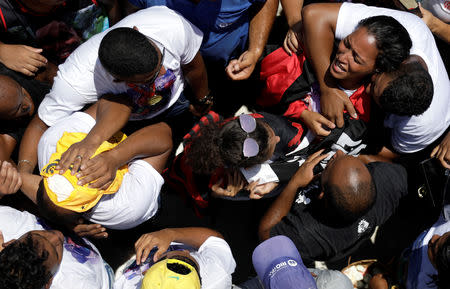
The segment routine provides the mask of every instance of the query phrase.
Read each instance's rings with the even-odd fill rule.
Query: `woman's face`
[[[364,79],[374,72],[375,68],[375,62],[379,52],[376,46],[376,40],[374,36],[369,34],[365,27],[360,27],[341,41],[338,47],[335,58],[330,65],[329,70],[331,76],[338,80],[341,86],[347,89],[353,89],[359,87],[362,83]]]

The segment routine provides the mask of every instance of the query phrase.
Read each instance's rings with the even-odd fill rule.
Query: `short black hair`
[[[368,212],[375,202],[376,198],[376,189],[372,177],[367,180],[362,179],[352,184],[335,184],[327,182],[322,183],[322,186],[324,194],[324,198],[327,202],[330,216],[332,216],[339,220],[339,222],[347,224],[355,221]],[[361,169],[352,168],[357,171]]]
[[[408,57],[412,46],[412,42],[406,29],[396,20],[392,17],[388,16],[374,16],[362,20],[358,23],[357,28],[364,27],[366,28],[369,34],[374,36],[376,40],[376,45],[379,52],[376,59],[375,68],[380,72],[389,72],[397,69],[401,63],[403,61]]]
[[[103,38],[100,44],[99,51],[99,59],[101,63],[108,72],[116,76],[123,77],[130,77],[139,74],[144,74],[152,72],[157,68],[158,62],[158,52],[154,46],[146,36],[134,29],[125,27],[110,30]]]
[[[81,213],[76,212],[60,207],[53,203],[51,199],[49,198],[45,188],[43,179],[41,179],[36,196],[36,201],[40,214],[46,219],[52,222],[59,224],[65,225],[74,226],[78,224],[78,220],[82,217]]]
[[[44,264],[48,257],[49,253],[45,249],[38,250],[36,245],[33,240],[32,236],[28,234],[23,241],[16,241],[6,247],[0,254],[0,288],[17,289],[39,289],[44,287],[52,277],[50,272],[46,268]]]
[[[380,105],[384,111],[402,116],[408,116],[419,115],[426,111],[431,104],[434,91],[433,83],[430,75],[426,69],[418,62],[408,63],[402,64],[398,70],[391,73],[393,79],[384,90],[380,96],[379,101]]]

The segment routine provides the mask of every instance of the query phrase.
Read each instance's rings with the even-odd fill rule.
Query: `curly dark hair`
[[[48,259],[48,252],[45,250],[36,250],[37,247],[33,240],[32,236],[28,234],[23,241],[15,241],[4,249],[0,254],[0,288],[17,289],[40,289],[45,286],[52,277],[50,273],[43,264]]]
[[[375,36],[377,48],[379,50],[374,67],[380,72],[392,71],[397,69],[401,63],[403,61],[408,57],[412,46],[412,42],[406,29],[396,20],[392,17],[388,16],[374,16],[362,20],[358,23],[357,28],[363,27],[366,28],[369,34]]]
[[[261,163],[272,157],[268,155],[268,148],[269,135],[264,121],[260,119],[256,119],[256,129],[248,135],[257,141],[259,148],[259,154],[253,157],[244,157],[243,152],[243,145],[244,141],[247,137],[247,133],[240,127],[239,119],[235,119],[220,125],[213,123],[200,129],[197,135],[191,138],[186,144],[188,148],[186,152],[186,156],[187,164],[192,167],[194,173],[206,175],[213,173],[217,168],[226,166],[231,169],[236,169],[242,167],[246,168]]]
[[[450,289],[450,274],[449,276],[450,268],[450,238],[448,237],[438,250],[435,259],[436,267],[438,274],[431,276],[432,280],[432,284],[433,283],[437,285],[438,289]]]
[[[380,106],[387,112],[403,116],[408,116],[419,115],[426,111],[431,104],[434,92],[433,83],[430,75],[423,67],[420,63],[416,62],[402,64],[399,69],[399,70],[392,72],[393,79],[383,91],[379,99]]]
[[[99,51],[99,59],[101,63],[108,72],[116,76],[123,77],[128,77],[140,74],[149,73],[156,69],[158,62],[158,55],[157,51],[146,36],[134,29],[125,27],[110,30],[103,38],[100,44]]]

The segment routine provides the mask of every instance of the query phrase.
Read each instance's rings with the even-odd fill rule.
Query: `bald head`
[[[366,166],[358,159],[354,157],[346,155],[339,151],[331,161],[322,175],[322,185],[324,193],[324,197],[330,210],[332,215],[335,215],[345,222],[352,222],[362,216],[370,209],[374,202],[376,197],[376,192],[372,177]]]
[[[34,111],[34,104],[31,98],[24,88],[23,90],[21,85],[10,77],[5,75],[0,75],[0,119],[15,119],[26,116],[26,115],[30,116]]]

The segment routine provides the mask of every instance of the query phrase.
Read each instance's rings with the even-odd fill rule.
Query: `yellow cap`
[[[77,212],[84,212],[94,207],[104,194],[112,194],[118,191],[122,182],[124,175],[128,170],[128,165],[122,167],[117,171],[115,179],[109,187],[105,190],[89,188],[87,184],[83,186],[77,185],[78,179],[75,175],[71,175],[71,167],[65,171],[63,175],[59,175],[59,171],[54,170],[64,152],[73,144],[79,142],[85,138],[87,134],[83,133],[72,133],[64,132],[56,147],[56,152],[52,154],[49,163],[42,169],[41,174],[44,178],[43,182],[47,194],[54,204],[60,207]],[[110,139],[102,143],[92,157],[109,150],[115,147],[127,137],[122,133],[117,133]]]
[[[176,259],[167,259],[158,262],[151,266],[147,271],[142,281],[141,289],[200,289],[201,287],[200,279],[198,274],[194,267],[187,263],[183,261]],[[192,271],[189,274],[185,275],[174,272],[168,269],[167,264],[176,264],[174,263],[184,265]]]

